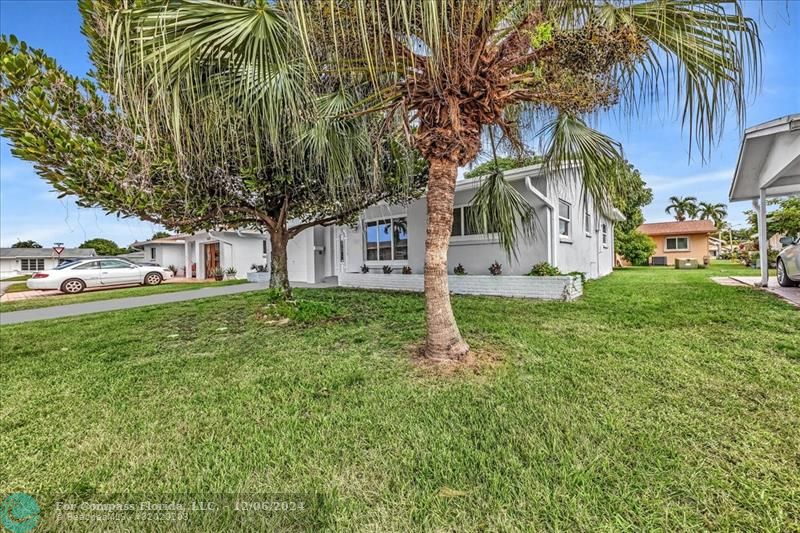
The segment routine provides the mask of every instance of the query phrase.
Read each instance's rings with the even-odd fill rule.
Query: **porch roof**
[[[737,165],[728,197],[732,202],[759,199],[760,190],[764,189],[767,197],[782,196],[800,193],[800,114],[793,114],[746,129],[742,142]]]

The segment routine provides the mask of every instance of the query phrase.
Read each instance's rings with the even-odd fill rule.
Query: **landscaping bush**
[[[408,275],[412,274],[412,270],[410,266],[403,266],[402,269],[402,274],[404,274]]]
[[[556,276],[561,275],[561,272],[555,267],[551,265],[547,261],[541,262],[534,265],[528,275],[531,276]]]
[[[466,275],[467,273],[465,269],[462,264],[459,263],[454,269],[454,271],[453,271],[455,275]]]
[[[392,267],[388,265],[384,265],[382,268],[384,274],[390,274],[392,273],[394,269]]]
[[[491,275],[496,276],[501,274],[502,272],[502,265],[495,261],[488,269],[491,274]]]
[[[629,233],[622,233],[617,237],[616,246],[619,254],[634,266],[647,266],[650,258],[654,253],[656,246],[652,239],[646,235],[637,231]]]
[[[368,274],[370,271],[369,267],[365,264],[362,264],[361,268],[361,272],[364,274]]]

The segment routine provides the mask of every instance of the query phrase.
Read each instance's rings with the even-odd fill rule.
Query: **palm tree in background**
[[[376,114],[384,119],[386,130],[399,128],[429,163],[425,265],[426,356],[438,359],[462,359],[469,349],[456,324],[449,298],[447,260],[457,168],[474,161],[487,141],[521,153],[527,149],[523,139],[538,138],[549,177],[563,179],[572,164],[580,164],[583,188],[609,210],[611,203],[601,201],[626,184],[614,169],[621,157],[618,144],[589,125],[585,117],[613,107],[631,117],[663,97],[675,98],[684,127],[691,132],[691,145],[705,154],[718,137],[729,107],[734,107],[741,122],[747,90],[754,86],[760,61],[760,43],[755,22],[743,16],[739,0],[656,0],[609,3],[590,0],[368,0],[353,2],[286,0],[237,0],[229,3],[176,1],[126,12],[137,22],[133,33],[126,17],[108,18],[113,34],[120,36],[110,54],[119,58],[136,51],[160,89],[137,104],[143,108],[165,104],[178,93],[189,96],[214,77],[199,78],[192,67],[199,60],[220,69],[235,69],[240,82],[220,88],[219,100],[237,99],[242,107],[253,111],[247,121],[270,137],[279,137],[281,125],[270,112],[271,105],[298,105],[290,92],[275,98],[276,74],[298,62],[298,53],[324,77],[341,78],[370,86],[351,114]],[[513,250],[515,234],[531,235],[532,207],[496,171],[484,178],[472,210],[478,228],[497,228],[506,250]]]
[[[687,217],[694,219],[696,216],[698,209],[697,198],[691,196],[687,197],[672,196],[670,199],[670,203],[665,210],[666,214],[674,213],[675,220],[680,221],[685,221]]]
[[[727,215],[727,207],[725,204],[721,203],[699,202],[696,213],[699,219],[704,220],[712,220],[717,228],[721,228],[721,225],[724,219]]]

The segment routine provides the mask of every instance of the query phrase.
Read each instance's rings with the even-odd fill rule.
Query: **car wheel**
[[[779,258],[776,265],[777,271],[777,279],[780,286],[785,287],[793,287],[798,286],[798,282],[792,281],[789,277],[783,260]]]
[[[159,285],[163,279],[162,275],[156,272],[151,272],[146,275],[144,279],[144,285],[152,286],[153,285]]]
[[[76,294],[82,292],[86,287],[85,282],[79,279],[68,279],[62,283],[60,290],[65,293],[70,294]]]

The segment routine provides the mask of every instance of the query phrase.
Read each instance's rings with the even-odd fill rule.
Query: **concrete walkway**
[[[795,306],[800,307],[800,287],[781,287],[773,277],[769,279],[768,287],[757,287],[756,284],[761,280],[760,276],[734,276],[730,277],[712,277],[711,279],[717,283],[722,285],[735,286],[747,286],[767,291],[780,297]]]
[[[221,287],[208,287],[170,293],[157,294],[145,296],[123,298],[47,307],[43,308],[0,313],[0,325],[5,325],[76,316],[148,306],[180,302],[212,297],[230,295],[267,289],[267,284],[246,283],[238,285],[232,285]],[[331,283],[312,284],[302,283],[292,283],[292,288],[324,288],[336,286]]]

